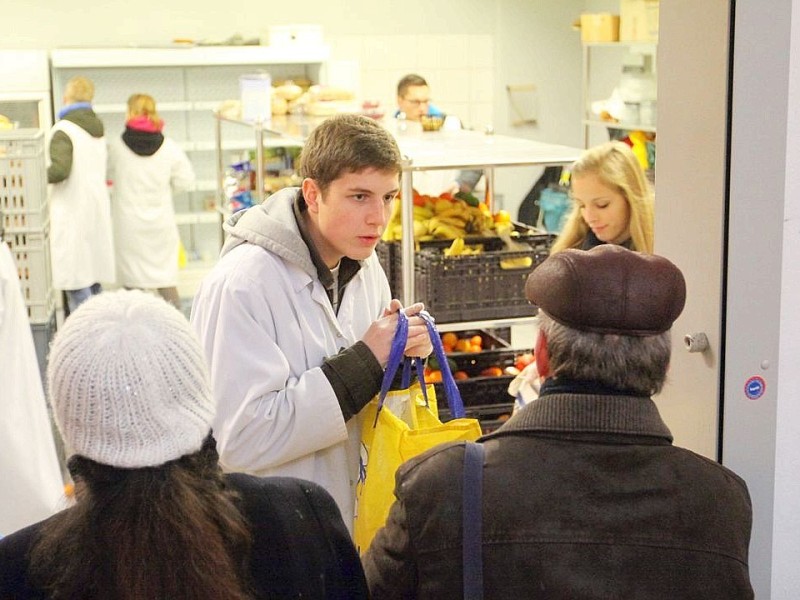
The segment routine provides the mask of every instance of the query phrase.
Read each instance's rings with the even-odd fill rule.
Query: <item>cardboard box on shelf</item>
[[[620,13],[619,40],[627,42],[657,42],[659,27],[659,0],[620,0]]]
[[[619,40],[620,17],[609,13],[600,13],[594,14],[584,13],[580,17],[581,42],[613,42]]]

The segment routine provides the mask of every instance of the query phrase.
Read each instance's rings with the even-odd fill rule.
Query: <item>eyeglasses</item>
[[[411,99],[403,98],[405,102],[406,102],[415,106],[417,106],[426,105],[430,103],[430,99]]]

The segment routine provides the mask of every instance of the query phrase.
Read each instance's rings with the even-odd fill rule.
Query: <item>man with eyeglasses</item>
[[[397,88],[397,98],[398,110],[395,116],[399,117],[401,113],[404,114],[406,119],[410,121],[420,121],[423,116],[437,116],[444,117],[443,112],[433,105],[430,101],[430,90],[427,81],[419,75],[415,74],[410,74],[403,77],[399,82]]]
[[[395,114],[395,118],[403,118],[408,121],[419,122],[423,116],[438,117],[444,118],[446,114],[430,102],[430,89],[428,83],[422,76],[415,74],[408,74],[401,79],[397,86],[397,101],[398,109]],[[468,193],[472,191],[482,176],[482,170],[463,170],[458,172],[454,180],[444,191],[454,193],[459,191]],[[433,193],[439,193],[441,190],[432,190]],[[428,190],[417,190],[424,193]],[[415,183],[415,188],[419,186]]]

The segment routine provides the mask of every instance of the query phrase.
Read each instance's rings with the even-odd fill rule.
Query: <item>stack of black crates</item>
[[[472,245],[482,244],[482,253],[447,257],[443,251],[451,245],[452,240],[432,240],[419,243],[414,260],[415,300],[423,302],[438,324],[454,323],[533,316],[536,309],[525,298],[525,283],[530,272],[547,258],[556,235],[538,233],[523,225],[517,224],[518,237],[516,241],[528,247],[508,251],[500,238],[487,236],[466,238],[465,243]],[[454,352],[449,355],[457,370],[466,372],[468,378],[456,381],[468,416],[478,418],[485,432],[495,429],[512,413],[514,400],[506,391],[514,375],[484,376],[480,373],[490,366],[507,367],[514,365],[516,356],[527,349],[512,349],[506,341],[508,330],[465,331],[461,335],[481,335],[486,339],[481,352]],[[393,297],[403,298],[401,242],[381,242],[377,248],[377,254],[389,280]],[[449,418],[441,384],[436,384],[441,416],[445,420]],[[503,265],[516,264],[513,259],[531,258],[529,266],[503,269]]]

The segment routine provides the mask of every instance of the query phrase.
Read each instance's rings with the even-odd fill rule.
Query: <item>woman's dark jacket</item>
[[[259,478],[242,474],[229,474],[224,477],[228,485],[239,492],[242,512],[252,527],[251,574],[257,598],[292,598],[338,600],[346,598],[365,599],[367,595],[363,571],[356,551],[336,505],[328,493],[317,484],[293,478]],[[38,590],[31,588],[27,579],[28,553],[42,524],[38,523],[0,540],[0,600],[48,598]]]

